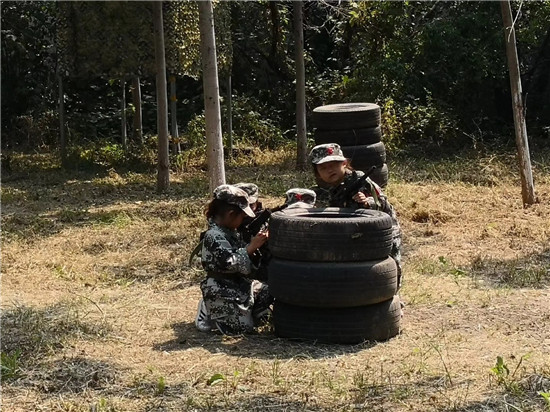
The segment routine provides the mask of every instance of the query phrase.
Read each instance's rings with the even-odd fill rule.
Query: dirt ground
[[[550,407],[550,161],[534,169],[539,203],[523,209],[519,184],[506,170],[507,163],[494,158],[479,159],[485,181],[472,182],[454,176],[445,163],[424,169],[431,179],[407,173],[414,165],[394,166],[395,172],[386,191],[399,214],[404,234],[404,285],[399,294],[406,304],[401,334],[385,342],[367,342],[357,345],[332,345],[279,339],[269,328],[256,335],[233,337],[198,332],[193,324],[199,297],[200,268],[188,266],[188,256],[205,224],[201,211],[207,199],[204,172],[173,175],[171,193],[160,196],[154,192],[155,176],[126,173],[69,173],[52,170],[2,177],[2,409],[6,411],[340,411],[545,411]],[[286,164],[227,171],[229,183],[254,175],[260,188],[271,187],[262,199],[268,207],[280,203],[285,189],[312,181],[309,175],[291,172]]]

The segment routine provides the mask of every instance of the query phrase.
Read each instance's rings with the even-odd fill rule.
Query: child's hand
[[[373,197],[372,196],[368,196],[368,198],[363,192],[359,192],[353,196],[352,199],[356,202],[361,205],[366,209],[376,209],[376,203]]]
[[[257,235],[252,238],[249,244],[246,249],[249,255],[253,254],[254,252],[264,244],[265,244],[268,239],[269,234],[267,230],[265,231],[260,231]]]

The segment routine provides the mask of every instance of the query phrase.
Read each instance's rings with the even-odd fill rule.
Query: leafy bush
[[[445,112],[437,107],[431,99],[424,105],[417,101],[402,103],[397,103],[391,99],[387,99],[382,105],[382,126],[384,137],[384,142],[388,148],[394,149],[405,144],[415,144],[423,142],[428,142],[437,144],[455,142],[458,134],[458,129],[456,119],[450,114]]]
[[[261,106],[259,102],[252,98],[242,97],[238,97],[233,100],[232,115],[232,136],[233,144],[247,146],[247,145],[258,146],[263,149],[267,148],[273,149],[285,142],[283,133],[273,120],[262,114],[256,109]],[[186,146],[192,148],[199,148],[204,146],[206,141],[205,134],[205,121],[204,114],[198,114],[187,124],[187,129],[183,136]],[[226,126],[223,127],[224,132],[225,144],[227,146],[227,137]],[[225,105],[223,108],[224,119],[227,118]]]
[[[79,168],[92,169],[98,167],[102,168],[121,167],[136,169],[149,170],[153,168],[157,160],[157,136],[147,138],[144,144],[130,144],[126,152],[120,143],[116,143],[108,139],[103,139],[93,142],[87,142],[77,145],[70,145],[67,151],[67,159],[66,166],[70,168]]]

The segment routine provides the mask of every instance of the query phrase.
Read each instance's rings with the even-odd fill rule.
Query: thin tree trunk
[[[523,205],[530,205],[536,202],[527,134],[522,96],[522,89],[516,45],[515,28],[514,30],[511,8],[509,0],[501,0],[500,4],[504,26],[507,59],[508,63],[510,82],[512,94],[516,144],[518,153],[522,190]]]
[[[65,124],[65,113],[64,98],[63,81],[62,76],[58,74],[58,78],[59,100],[59,108],[60,134],[60,148],[61,162],[63,167],[67,167],[67,146]]]
[[[302,1],[293,1],[294,9],[293,8],[294,26],[295,50],[296,78],[296,115],[297,137],[297,168],[303,170],[307,167],[307,146],[306,123],[305,98],[305,77],[304,54],[303,24]]]
[[[206,132],[207,160],[209,172],[209,183],[211,192],[218,186],[225,183],[225,174],[223,154],[223,147],[221,125],[221,119],[216,51],[214,28],[213,6],[211,0],[198,1],[202,68],[205,110]]]
[[[143,141],[142,126],[142,115],[141,94],[140,77],[136,76],[132,78],[132,98],[134,107],[133,124],[133,137],[141,142]]]
[[[231,73],[229,73],[227,87],[228,87],[227,94],[227,131],[228,135],[227,138],[227,149],[230,157],[233,153],[232,125],[232,80]]]
[[[170,104],[171,126],[171,130],[172,148],[173,152],[177,154],[180,153],[180,147],[178,130],[177,117],[177,108],[176,85],[176,78],[174,74],[169,77],[170,89]]]
[[[155,53],[156,71],[157,117],[158,143],[158,161],[157,184],[157,192],[165,192],[169,186],[169,172],[168,127],[167,98],[166,66],[165,57],[162,6],[162,1],[153,1],[153,14],[155,38]]]
[[[123,149],[126,153],[127,149],[127,129],[126,106],[126,81],[123,77],[121,80],[121,87],[122,91],[121,98],[121,140]]]

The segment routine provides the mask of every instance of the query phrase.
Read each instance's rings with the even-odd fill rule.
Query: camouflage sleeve
[[[208,272],[241,274],[246,275],[250,274],[253,268],[249,255],[244,247],[233,247],[222,233],[208,230],[204,238],[202,253],[202,264],[204,269]]]

